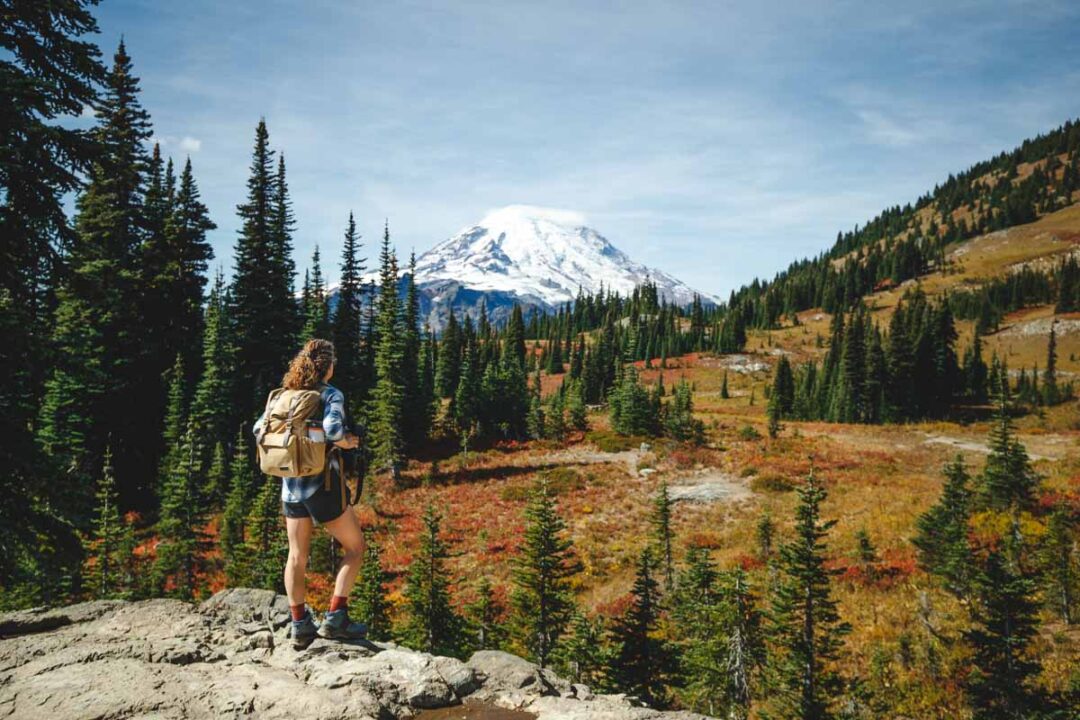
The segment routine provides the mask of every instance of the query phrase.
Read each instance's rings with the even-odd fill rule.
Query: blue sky
[[[517,203],[573,209],[634,259],[659,267],[698,288],[718,295],[831,245],[837,231],[865,221],[884,207],[911,201],[949,175],[1080,114],[1080,3],[1052,0],[897,2],[849,1],[577,2],[408,2],[235,0],[215,1],[106,0],[98,8],[100,43],[109,57],[122,33],[142,81],[143,98],[165,152],[180,161],[190,153],[205,200],[219,228],[212,236],[218,262],[229,270],[256,122],[265,116],[274,148],[285,152],[297,219],[297,262],[302,271],[316,242],[322,247],[327,274],[333,279],[347,213],[354,210],[370,257],[387,217],[399,254],[420,253],[497,207]]]

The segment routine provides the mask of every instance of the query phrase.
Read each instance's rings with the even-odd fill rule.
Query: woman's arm
[[[339,390],[334,389],[328,394],[326,411],[323,420],[323,427],[327,442],[337,443],[345,438],[345,426],[344,396]]]

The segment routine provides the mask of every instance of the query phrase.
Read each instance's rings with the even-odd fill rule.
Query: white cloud
[[[198,152],[201,150],[202,140],[188,136],[184,136],[177,144],[180,150],[191,153],[194,152]]]
[[[200,139],[190,136],[179,137],[168,135],[164,136],[154,135],[146,141],[148,146],[152,146],[155,144],[159,144],[164,154],[168,154],[171,150],[177,150],[182,153],[195,153],[201,150],[202,142]]]

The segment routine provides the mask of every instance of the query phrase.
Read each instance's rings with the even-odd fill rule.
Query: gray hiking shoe
[[[294,648],[302,649],[308,646],[318,635],[319,626],[315,623],[311,610],[307,610],[305,616],[299,621],[292,621],[290,634],[293,642]]]
[[[319,629],[319,635],[325,638],[341,640],[360,640],[366,638],[367,632],[367,626],[363,623],[350,621],[347,610],[342,609],[332,612],[327,612]]]

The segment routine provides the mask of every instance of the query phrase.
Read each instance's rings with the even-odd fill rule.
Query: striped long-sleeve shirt
[[[344,395],[339,389],[324,383],[319,388],[321,394],[323,414],[322,425],[327,443],[332,443],[343,439],[345,435],[345,418]],[[312,496],[324,482],[322,474],[304,477],[286,477],[282,479],[282,487],[281,498],[283,502],[300,502]],[[253,425],[253,431],[257,436],[264,419],[265,411]],[[331,459],[332,472],[340,472],[336,460]]]

